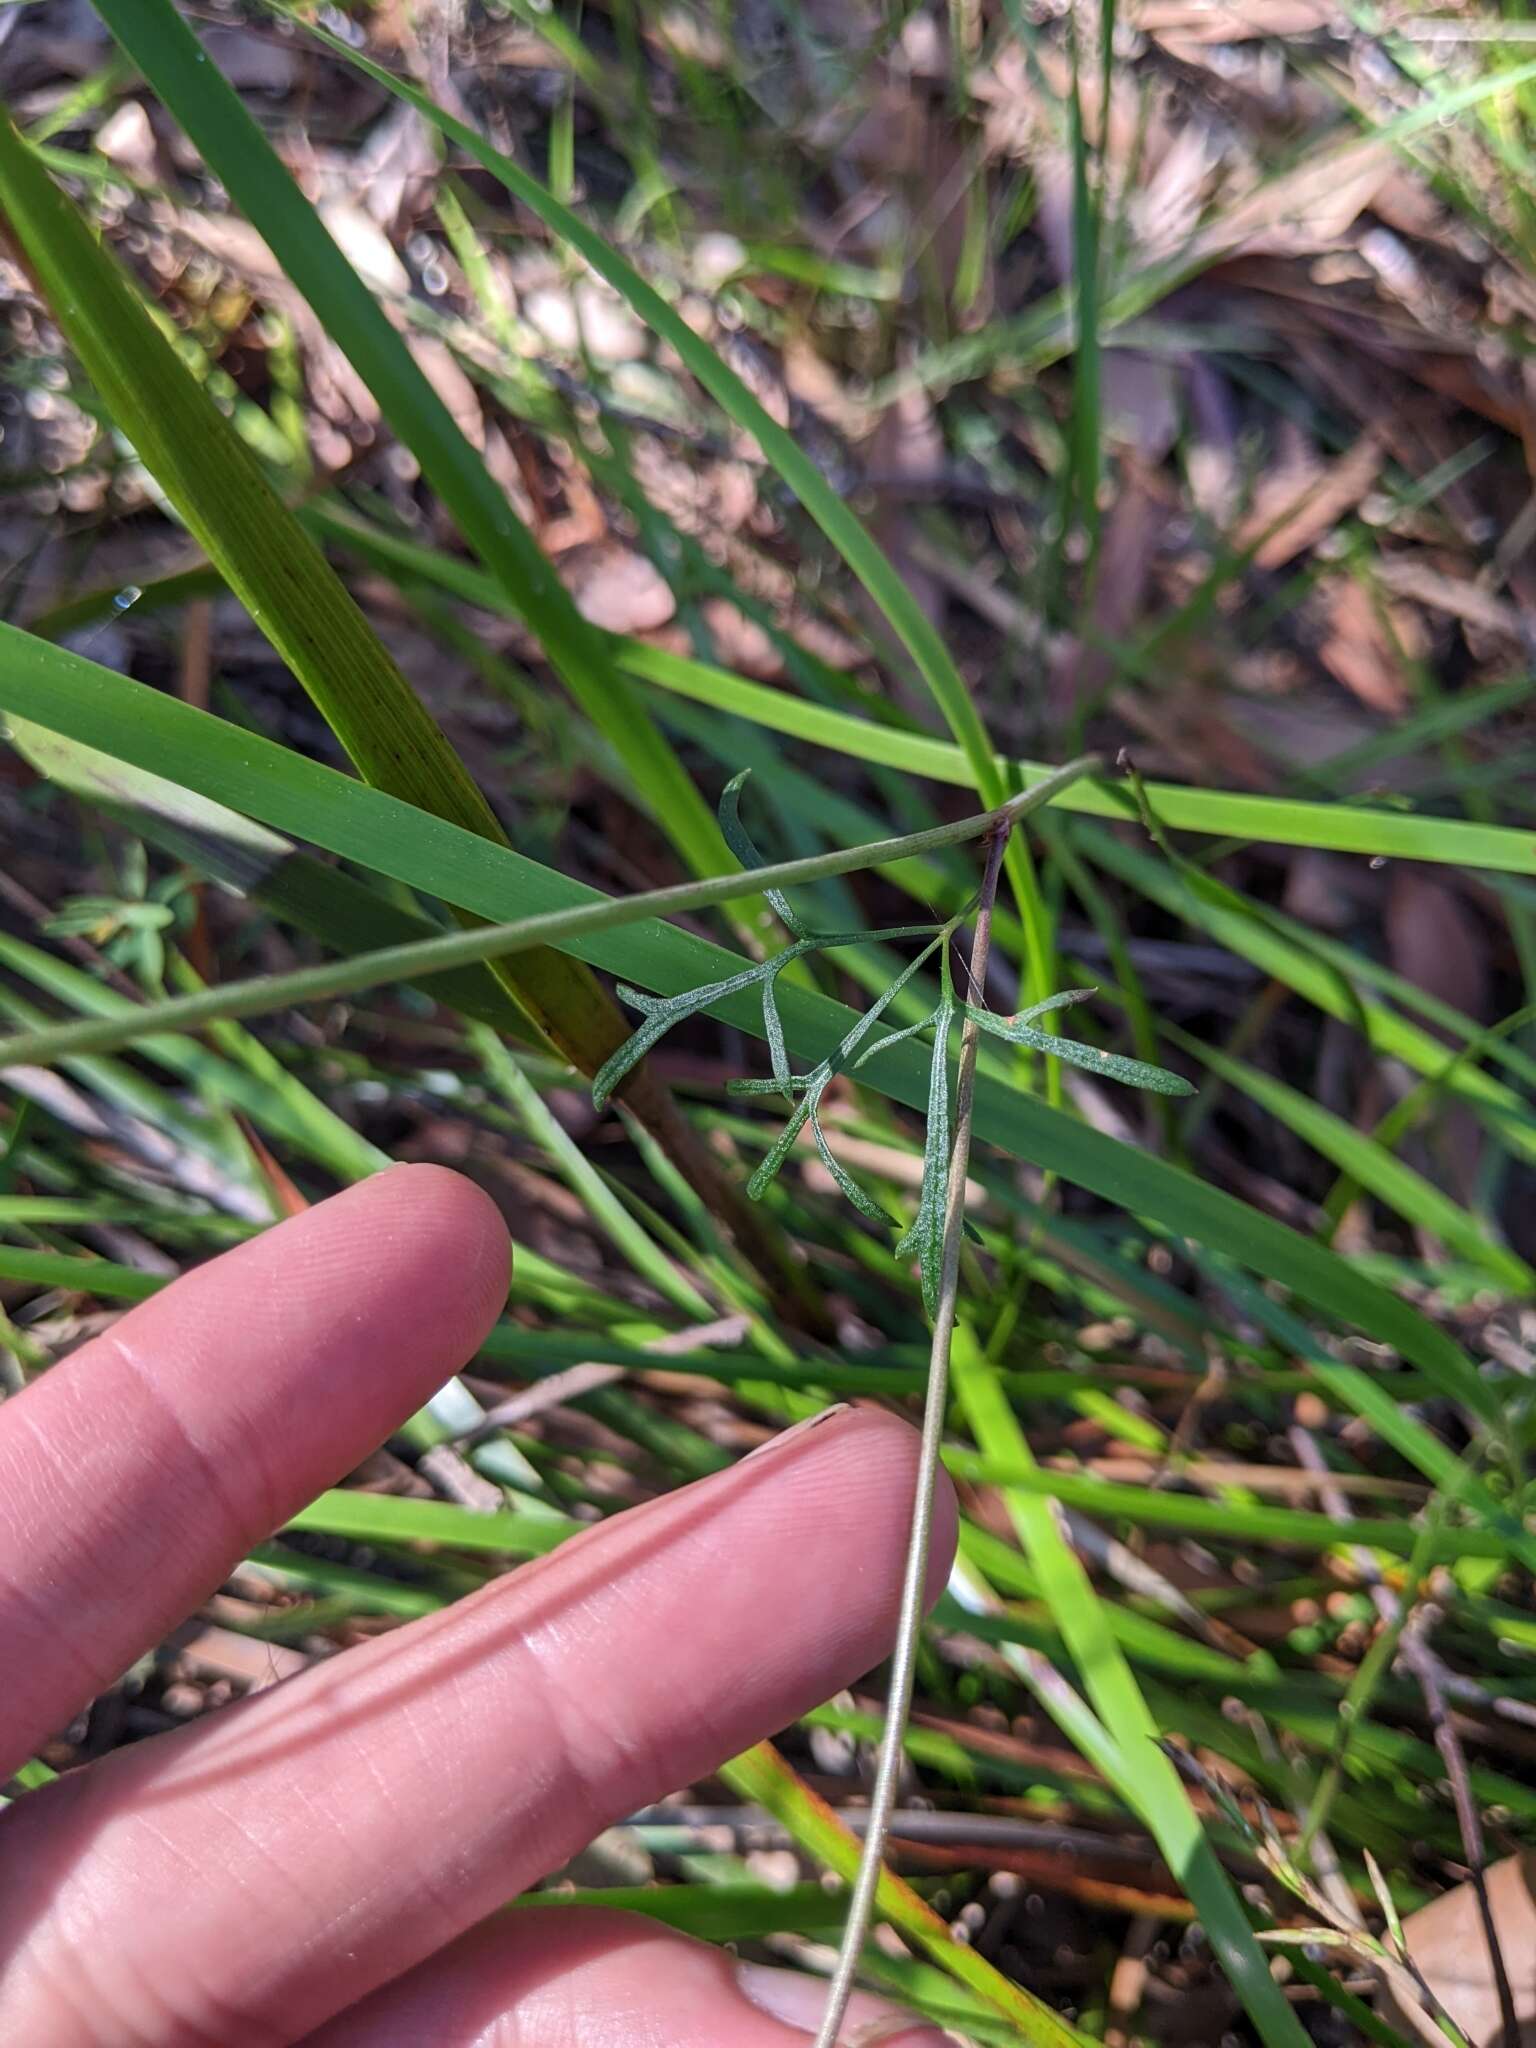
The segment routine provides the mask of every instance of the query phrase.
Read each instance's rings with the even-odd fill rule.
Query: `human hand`
[[[816,2028],[824,1986],[794,1973],[749,1967],[634,1915],[558,1907],[486,1917],[618,1819],[783,1725],[879,1660],[892,1638],[916,1447],[912,1433],[880,1413],[857,1409],[776,1441],[728,1471],[621,1515],[463,1601],[184,1728],[114,1753],[18,1800],[0,1819],[0,2040],[25,2048],[232,2048],[307,2040],[324,2048],[792,2048]],[[383,1174],[192,1273],[0,1407],[0,1779],[218,1587],[249,1549],[356,1464],[472,1355],[504,1302],[509,1248],[495,1207],[461,1177],[415,1166]],[[875,2000],[856,1999],[845,2040],[937,2048],[945,2037]],[[930,1586],[936,1592],[953,1543],[952,1500],[945,1490]]]

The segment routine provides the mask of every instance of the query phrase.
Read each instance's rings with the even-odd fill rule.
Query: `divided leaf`
[[[957,1008],[954,999],[946,992],[934,1014],[934,1043],[930,1074],[922,1180],[917,1214],[912,1225],[895,1247],[892,1255],[898,1259],[914,1256],[918,1259],[923,1302],[931,1317],[937,1313],[951,1149],[948,1067],[948,1038]]]
[[[780,968],[788,956],[786,952],[734,975],[663,1000],[621,983],[616,993],[627,1005],[642,1012],[647,1019],[600,1067],[591,1084],[594,1107],[602,1107],[620,1081],[673,1025],[703,1009],[763,980]]]
[[[1078,1001],[1094,991],[1067,991],[1014,1017],[1003,1017],[975,1005],[961,1004],[962,1011],[988,1033],[1011,1044],[1029,1047],[1106,1079],[1169,1096],[1186,1096],[1195,1093],[1192,1083],[1173,1072],[1142,1061],[1033,1029],[1027,1019]]]

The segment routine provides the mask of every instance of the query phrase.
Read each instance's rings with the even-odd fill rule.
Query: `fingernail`
[[[742,1459],[741,1463],[776,1451],[829,1421],[849,1411],[851,1403],[835,1404],[787,1428],[755,1448]]]
[[[744,1962],[737,1966],[737,1984],[747,2000],[774,2020],[813,2036],[821,2024],[828,1990],[826,1980],[800,1972]],[[880,2003],[879,2011],[870,2010],[877,2003],[862,1995],[855,1999],[855,2014],[840,2037],[845,2048],[954,2048],[951,2037],[908,2014],[903,2014]]]
[[[897,2012],[859,2028],[846,2036],[847,2048],[956,2048],[955,2037],[908,2015]]]

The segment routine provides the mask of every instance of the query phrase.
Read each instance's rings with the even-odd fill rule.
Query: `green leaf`
[[[304,686],[365,777],[492,842],[505,839],[490,807],[312,539],[283,505],[251,452],[151,318],[135,289],[9,122],[0,114],[0,210],[68,340],[119,427],[252,618]],[[522,1007],[586,1070],[595,1069],[611,1047],[611,1006],[591,978],[558,954],[544,951],[509,972]]]
[[[1200,1912],[1202,1923],[1263,2041],[1272,2048],[1304,2048],[1307,2038],[1253,1937],[1236,1892],[1222,1868],[1173,1767],[1159,1749],[1157,1724],[1110,1624],[1107,1607],[1060,1528],[1050,1500],[1033,1493],[1013,1491],[1004,1494],[1018,1539],[1041,1583],[1051,1614],[1078,1667],[1106,1739],[1097,1749],[1088,1748],[1119,1793],[1146,1822],[1168,1862]],[[956,1331],[954,1366],[956,1392],[984,1453],[1030,1468],[1035,1464],[1025,1433],[971,1331],[963,1326]],[[1087,1731],[1086,1710],[1081,1704],[1078,1723]]]
[[[716,351],[696,335],[686,319],[610,245],[503,152],[415,88],[311,23],[309,28],[339,56],[411,106],[449,140],[456,142],[620,294],[651,330],[674,349],[685,366],[735,424],[749,434],[864,587],[905,649],[959,744],[972,785],[986,806],[1000,806],[1011,792],[972,696],[938,631],[898,571],[852,509],[787,429],[778,423]],[[1004,860],[1026,936],[1030,980],[1044,987],[1049,982],[1052,951],[1050,918],[1039,891],[1025,840],[1016,834],[1008,842]]]
[[[1472,1264],[1482,1267],[1505,1289],[1521,1297],[1536,1292],[1536,1272],[1512,1250],[1493,1242],[1474,1216],[1375,1139],[1306,1094],[1249,1063],[1216,1048],[1201,1045],[1185,1033],[1175,1033],[1176,1039],[1215,1073],[1297,1134],[1301,1139],[1410,1222],[1434,1234]]]
[[[845,1196],[856,1209],[868,1219],[889,1226],[893,1220],[881,1206],[865,1192],[834,1156],[820,1121],[817,1105],[813,1103],[809,1111],[810,1128],[821,1160]]]
[[[168,696],[0,624],[0,711],[8,710],[157,774],[484,918],[517,917],[605,902],[599,893],[517,854]],[[1120,1143],[991,1076],[979,1078],[976,1107],[977,1136],[1292,1290],[1314,1313],[1335,1317],[1398,1352],[1495,1430],[1503,1425],[1502,1401],[1447,1334],[1333,1252],[1173,1165]],[[624,925],[564,941],[581,958],[668,995],[741,972],[740,958],[696,934],[649,917]],[[785,989],[781,1007],[789,1051],[814,1063],[829,1045],[861,1044],[864,1020],[814,990]],[[875,1087],[920,1110],[929,1096],[924,1064],[911,1044],[890,1047],[864,1070]],[[715,1013],[742,1030],[761,1029],[760,1006],[744,991],[717,1004]]]
[[[1012,1044],[1027,1046],[1102,1077],[1168,1096],[1187,1096],[1195,1093],[1191,1082],[1161,1067],[1035,1030],[1024,1019],[1078,1000],[1092,991],[1070,991],[1015,1017],[1004,1017],[970,1004],[961,1004],[962,1011],[988,1033]]]
[[[1234,793],[1153,782],[1145,786],[1164,828],[1248,841],[1328,849],[1373,858],[1398,857],[1528,875],[1536,874],[1536,835],[1524,830],[1392,809]],[[789,690],[740,678],[724,670],[635,641],[623,641],[618,656],[628,671],[660,687],[795,738],[873,765],[887,766],[952,785],[971,787],[975,782],[962,749],[944,740],[807,701]],[[1061,798],[1061,808],[1112,820],[1136,820],[1138,810],[1128,781],[1096,776],[1077,784]],[[998,768],[1012,786],[1027,787],[1044,772],[1043,763],[997,756]]]
[[[998,1972],[975,1947],[954,1942],[947,1924],[905,1882],[887,1870],[881,1873],[876,1903],[880,1916],[993,2008],[1013,2020],[1024,2048],[1089,2048],[1085,2038],[1036,1997]],[[762,1743],[723,1766],[718,1774],[743,1800],[766,1808],[805,1850],[844,1879],[852,1879],[859,1861],[859,1844],[826,1802],[810,1789],[770,1743]]]
[[[1171,914],[1208,933],[1221,944],[1297,992],[1316,1007],[1361,1031],[1375,1051],[1402,1059],[1420,1073],[1439,1076],[1447,1069],[1444,1040],[1365,993],[1352,976],[1350,959],[1267,906],[1259,906],[1226,884],[1192,876],[1188,863],[1175,867],[1097,826],[1073,824],[1078,846],[1096,865],[1116,875]],[[1536,1158],[1536,1118],[1519,1092],[1478,1068],[1464,1065],[1444,1077],[1447,1091],[1475,1107],[1510,1145]]]
[[[930,1059],[922,1178],[917,1212],[912,1225],[894,1249],[893,1256],[899,1259],[914,1255],[918,1260],[922,1295],[929,1317],[937,1314],[952,1144],[949,1087],[949,1035],[955,1013],[955,1001],[946,993],[931,1018],[935,1038]]]
[[[504,601],[535,630],[552,664],[628,770],[634,794],[653,814],[695,873],[713,872],[718,866],[719,843],[707,806],[637,694],[609,660],[602,635],[583,618],[542,551],[353,266],[347,260],[251,116],[169,0],[102,0],[101,16],[191,139],[381,405],[382,412],[497,583]]]
[[[749,870],[762,867],[765,863],[741,822],[739,810],[740,794],[750,775],[750,769],[743,769],[727,783],[721,797],[718,814],[720,827],[728,845],[744,868]],[[781,891],[770,890],[765,892],[768,901],[786,928],[797,938],[809,937],[809,931]]]
[[[617,992],[622,1001],[646,1015],[646,1021],[608,1059],[593,1078],[591,1086],[594,1106],[601,1108],[622,1079],[675,1024],[722,1001],[744,989],[771,978],[783,956],[777,956],[733,975],[662,1000],[622,983]]]

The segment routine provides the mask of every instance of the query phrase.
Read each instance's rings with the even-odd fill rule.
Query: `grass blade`
[[[439,898],[491,919],[604,902],[598,892],[267,741],[15,630],[0,625],[0,707],[129,761]],[[978,1086],[977,1135],[1294,1291],[1308,1305],[1390,1345],[1491,1427],[1503,1426],[1502,1402],[1446,1334],[1339,1256],[1177,1167],[1120,1143],[985,1075]],[[627,925],[620,905],[604,932],[568,941],[579,956],[667,995],[742,969],[739,955],[653,918]],[[857,1025],[852,1011],[814,991],[791,989],[780,997],[790,1051],[813,1063]],[[920,1110],[927,1099],[927,1064],[911,1043],[890,1048],[864,1070],[877,1088]],[[717,1014],[745,1031],[761,1031],[760,1007],[747,992],[720,1005]]]
[[[1234,1987],[1268,2048],[1304,2048],[1307,2038],[1254,1938],[1237,1896],[1216,1857],[1177,1774],[1159,1746],[1159,1729],[1106,1619],[1095,1586],[1062,1533],[1049,1498],[1008,1490],[1005,1498],[1019,1541],[1039,1578],[1053,1617],[1081,1674],[1114,1751],[1100,1759],[1117,1791],[1142,1815],[1190,1897]],[[1025,1435],[980,1348],[964,1330],[956,1344],[955,1381],[960,1403],[983,1451],[1029,1468],[1034,1462]]]
[[[307,690],[366,778],[489,840],[503,839],[494,814],[314,543],[282,504],[253,456],[153,322],[134,289],[7,119],[0,115],[0,210],[72,347],[118,423],[223,577]],[[526,961],[516,974],[516,1000],[585,1071],[594,1071],[619,1033],[619,1020],[590,977],[559,956],[549,953]]]
[[[110,30],[162,99],[379,401],[382,411],[495,579],[506,602],[532,627],[578,703],[626,765],[634,795],[656,818],[694,872],[713,872],[719,865],[719,835],[705,802],[631,686],[614,668],[600,633],[583,618],[543,553],[360,277],[181,15],[165,0],[103,0],[100,11]]]
[[[925,1953],[1018,2027],[1020,2040],[1033,2048],[1087,2048],[1083,2037],[1051,2009],[999,1973],[975,1949],[953,1941],[946,1923],[900,1879],[883,1871],[877,1897],[879,1914]],[[844,1828],[835,1811],[805,1784],[771,1745],[764,1742],[723,1766],[719,1774],[743,1800],[765,1807],[812,1856],[839,1875],[851,1879],[858,1865],[860,1842]]]

